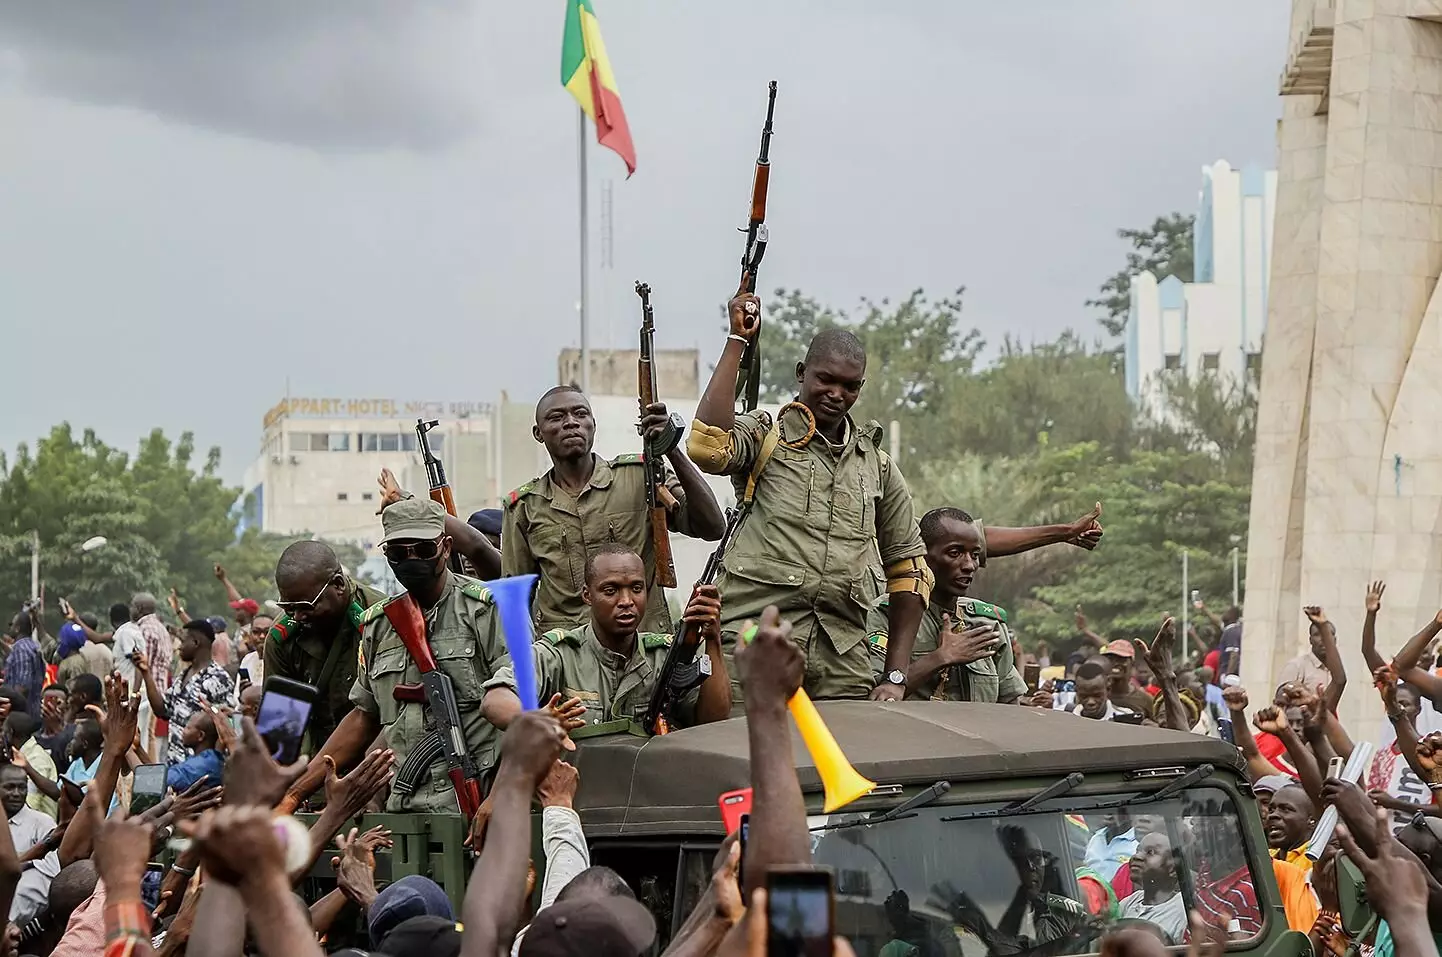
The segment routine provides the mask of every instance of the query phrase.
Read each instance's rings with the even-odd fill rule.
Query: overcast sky
[[[262,414],[285,394],[354,397],[492,399],[503,389],[528,401],[556,379],[556,349],[578,343],[576,106],[558,83],[564,0],[480,4],[466,0],[200,0],[0,4],[0,319],[6,336],[0,447],[10,451],[65,419],[127,449],[154,425],[223,447],[226,476],[235,480],[258,448]],[[722,5],[653,0],[595,0],[639,156],[631,181],[615,154],[591,148],[592,200],[614,182],[614,268],[592,271],[593,345],[634,346],[635,278],[651,282],[661,346],[720,350],[718,307],[733,286],[767,79],[779,80],[764,288],[797,287],[832,304],[966,285],[966,316],[992,342],[1098,328],[1083,303],[1123,259],[1115,229],[1195,206],[1201,166],[1217,159],[1272,166],[1289,5],[1281,0],[1051,0],[1023,5],[982,0],[733,0]]]

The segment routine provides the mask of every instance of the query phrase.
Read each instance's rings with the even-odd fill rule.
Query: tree
[[[1085,305],[1098,307],[1104,312],[1098,320],[1111,336],[1120,336],[1125,328],[1130,306],[1131,278],[1146,270],[1152,272],[1158,280],[1174,275],[1184,282],[1193,282],[1194,266],[1194,228],[1195,216],[1173,213],[1168,216],[1158,217],[1150,227],[1139,229],[1119,229],[1117,235],[1131,244],[1132,248],[1127,254],[1127,266],[1101,285],[1097,299],[1087,301]]]

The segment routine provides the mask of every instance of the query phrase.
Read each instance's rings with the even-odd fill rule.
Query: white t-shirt
[[[16,853],[22,855],[47,838],[56,826],[55,820],[48,815],[28,807],[22,807],[20,811],[9,819],[10,834]]]
[[[126,622],[114,631],[113,642],[114,666],[122,678],[128,682],[132,690],[136,690],[137,669],[129,657],[133,654],[146,654],[146,642],[143,632],[135,622]]]
[[[1120,715],[1133,715],[1138,713],[1130,709],[1117,706],[1108,699],[1106,713],[1099,719],[1094,720],[1113,721]],[[1084,717],[1089,717],[1082,713],[1080,704],[1075,702],[1062,709],[1069,713]]]
[[[1120,918],[1139,919],[1152,923],[1168,935],[1172,944],[1183,944],[1188,926],[1188,916],[1181,893],[1174,893],[1167,899],[1155,904],[1146,904],[1144,891],[1139,890],[1119,902],[1119,914]]]
[[[252,684],[263,685],[264,678],[263,671],[263,659],[259,652],[252,651],[245,655],[239,667],[246,670],[249,675]]]

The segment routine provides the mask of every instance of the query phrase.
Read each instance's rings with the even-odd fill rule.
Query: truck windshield
[[[836,873],[836,931],[850,939],[860,957],[997,957],[1095,953],[1098,938],[1110,927],[1141,926],[1156,933],[1168,944],[1185,944],[1190,909],[1221,922],[1227,912],[1233,940],[1248,939],[1262,930],[1262,916],[1234,802],[1223,790],[1198,786],[1161,801],[1093,811],[1086,806],[1106,801],[1095,796],[1059,798],[1029,813],[967,818],[970,812],[1004,808],[1007,804],[931,806],[882,824],[836,827],[866,815],[838,815],[811,821],[815,863]]]

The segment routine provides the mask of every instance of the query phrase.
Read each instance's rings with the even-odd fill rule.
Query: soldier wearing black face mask
[[[489,592],[480,582],[452,573],[448,567],[452,542],[444,532],[445,510],[429,499],[408,498],[386,507],[381,515],[385,534],[382,546],[393,573],[425,614],[428,640],[439,668],[451,677],[467,747],[484,769],[494,764],[500,734],[480,713],[485,683],[506,655],[503,633]],[[424,705],[394,699],[396,685],[420,683],[422,675],[384,612],[385,602],[376,603],[364,612],[357,678],[350,697],[355,707],[341,722],[316,757],[330,757],[341,770],[354,764],[381,731],[400,764],[426,734]],[[454,811],[458,803],[442,757],[411,794],[391,793],[387,811]],[[327,764],[317,759],[292,789],[290,805],[309,795],[323,782]]]

